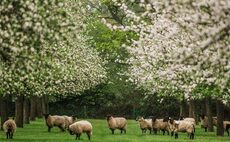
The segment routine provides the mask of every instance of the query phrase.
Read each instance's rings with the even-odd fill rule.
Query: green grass
[[[172,141],[183,142],[192,142],[190,141],[197,142],[230,142],[230,136],[226,136],[226,132],[224,137],[217,137],[213,131],[213,133],[207,132],[205,133],[203,129],[200,129],[200,126],[197,126],[194,140],[189,140],[186,133],[179,133],[179,139],[175,140],[174,137],[171,137],[167,135],[163,136],[161,132],[161,134],[154,135],[146,134],[142,135],[138,125],[136,121],[130,120],[128,121],[127,134],[120,134],[120,131],[116,130],[114,135],[112,135],[110,130],[108,129],[107,125],[106,120],[100,120],[90,119],[89,121],[92,123],[93,127],[93,135],[91,141],[92,142],[155,142],[168,142]],[[53,128],[50,133],[47,132],[47,128],[44,122],[44,120],[39,119],[38,121],[32,122],[30,123],[32,124],[27,125],[26,124],[24,128],[18,128],[13,140],[6,140],[5,135],[1,130],[0,135],[0,142],[7,142],[11,141],[18,142],[75,142],[75,136],[73,136],[66,132],[62,132],[57,128]],[[87,138],[86,134],[82,134],[80,142],[84,141],[88,141]]]

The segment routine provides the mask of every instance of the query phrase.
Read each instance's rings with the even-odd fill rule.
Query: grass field
[[[205,133],[203,129],[200,129],[200,126],[197,126],[194,140],[189,140],[186,133],[179,133],[179,139],[175,140],[174,137],[171,137],[167,135],[163,136],[162,134],[153,135],[147,134],[142,135],[138,125],[136,121],[132,120],[128,120],[127,134],[120,134],[120,131],[116,130],[114,135],[112,135],[110,130],[107,127],[107,125],[106,120],[102,120],[90,119],[89,121],[92,123],[93,127],[93,135],[91,141],[92,142],[155,142],[171,142],[169,141],[186,142],[190,141],[197,142],[230,142],[230,136],[226,136],[226,132],[224,137],[219,137],[215,136],[215,133],[211,133],[207,132]],[[5,135],[1,130],[0,133],[0,142],[7,142],[11,141],[18,142],[72,142],[77,141],[74,136],[66,132],[62,132],[57,128],[53,128],[50,133],[47,132],[47,128],[43,120],[41,119],[40,119],[34,122],[31,122],[31,124],[27,125],[26,124],[24,128],[18,128],[13,140],[6,140]],[[84,133],[81,137],[81,140],[77,140],[80,141],[88,141],[87,137]]]

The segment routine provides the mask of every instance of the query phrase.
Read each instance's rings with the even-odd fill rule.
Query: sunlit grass
[[[94,142],[154,142],[152,141],[159,142],[168,142],[172,141],[183,142],[191,141],[198,142],[229,142],[230,140],[230,136],[226,136],[226,132],[224,137],[217,137],[213,131],[213,133],[207,132],[205,133],[203,129],[200,129],[200,126],[197,126],[194,140],[189,140],[189,139],[185,133],[179,133],[179,139],[175,140],[174,137],[169,136],[167,135],[163,136],[161,132],[161,134],[154,135],[146,134],[142,135],[138,125],[136,121],[132,120],[128,120],[127,134],[120,134],[120,131],[116,130],[114,135],[112,135],[110,130],[108,129],[107,125],[106,120],[103,120],[89,119],[93,126],[93,135],[91,141]],[[76,139],[75,141],[75,136],[73,136],[66,132],[62,132],[57,128],[53,128],[50,133],[47,132],[47,128],[43,120],[41,119],[40,119],[34,122],[31,122],[31,124],[27,125],[26,124],[24,128],[18,128],[13,140],[6,140],[5,135],[1,130],[0,135],[0,142],[8,141],[23,142],[70,142],[77,141]],[[88,141],[87,136],[83,134],[80,141]]]

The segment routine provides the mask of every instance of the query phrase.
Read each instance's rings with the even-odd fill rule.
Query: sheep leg
[[[114,133],[114,129],[111,129],[112,133],[113,135]]]
[[[122,135],[123,130],[124,129],[120,129]]]
[[[78,134],[76,134],[76,141],[78,138]]]
[[[174,133],[172,130],[171,134],[171,138],[174,134]]]
[[[165,130],[162,130],[163,134],[164,136],[165,134]]]
[[[80,138],[81,134],[78,134],[78,140],[80,140]]]
[[[167,131],[168,136],[169,135],[169,131]]]
[[[226,131],[229,137],[229,130],[227,129]]]
[[[205,127],[205,132],[207,132],[207,127]]]
[[[11,139],[13,139],[13,133],[11,133],[10,136]]]
[[[152,133],[151,129],[149,129],[150,135]]]
[[[194,133],[191,133],[190,135],[190,139],[194,139]]]
[[[9,132],[6,132],[6,136],[8,140],[9,137]]]
[[[126,129],[124,129],[124,134],[126,134]]]
[[[88,136],[88,140],[90,140],[90,132],[88,132],[87,135]]]
[[[51,132],[51,127],[48,127],[48,132]]]
[[[175,139],[178,139],[178,133],[175,133]]]

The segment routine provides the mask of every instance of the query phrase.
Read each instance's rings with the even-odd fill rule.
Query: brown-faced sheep
[[[137,120],[139,123],[141,131],[142,129],[142,134],[147,132],[145,131],[148,130],[149,130],[151,135],[152,130],[152,119],[145,119],[142,117],[141,117]]]
[[[3,127],[3,129],[6,134],[6,138],[9,139],[13,139],[13,136],[16,131],[16,129],[17,127],[15,122],[14,119],[8,119],[8,120],[4,122]]]
[[[179,138],[178,137],[178,132],[187,132],[189,136],[190,139],[194,139],[194,134],[195,126],[192,122],[186,121],[180,120],[182,121],[176,121],[172,119],[171,118],[168,122],[169,126],[169,130],[171,131],[171,135],[172,137],[175,132],[175,139]]]
[[[156,119],[154,116],[152,119],[152,127],[154,130],[156,135],[156,132],[161,130],[163,133],[164,136],[165,134],[165,132],[166,130],[169,136],[168,124],[167,120],[169,120],[167,118],[163,119]]]
[[[76,119],[74,116],[63,116],[65,119],[65,128],[68,129],[70,125],[74,123]]]
[[[80,140],[80,137],[82,133],[86,133],[88,137],[89,141],[92,135],[92,132],[93,128],[90,122],[89,122],[85,120],[81,120],[81,121],[76,122],[70,125],[68,130],[71,135],[74,135],[75,133],[76,137],[76,141],[77,139]]]
[[[45,119],[47,127],[48,127],[48,132],[52,131],[51,130],[51,128],[55,127],[55,126],[60,128],[60,130],[64,132],[66,127],[66,123],[64,122],[66,122],[65,117],[56,115],[53,115],[53,116],[49,114],[44,114]]]
[[[107,115],[107,120],[108,126],[112,132],[113,135],[115,130],[115,129],[119,129],[121,131],[121,135],[123,132],[123,130],[125,134],[126,132],[127,120],[123,117],[114,117],[110,115]]]

